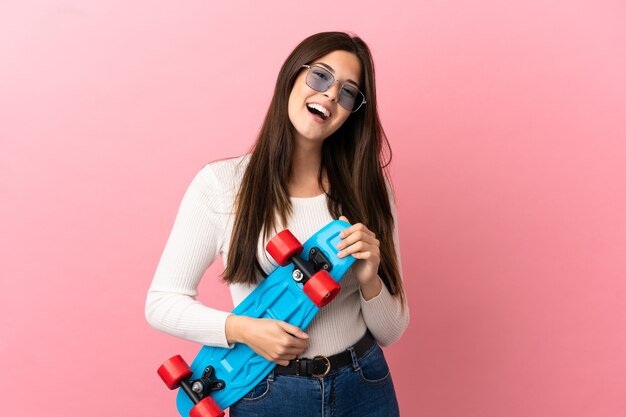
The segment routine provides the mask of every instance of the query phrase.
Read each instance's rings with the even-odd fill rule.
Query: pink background
[[[352,30],[369,42],[376,61],[381,118],[394,150],[393,173],[397,193],[405,280],[413,319],[403,339],[386,350],[404,416],[457,417],[622,416],[626,407],[626,52],[626,4],[622,1],[502,1],[374,2],[354,1],[322,3],[184,1],[10,1],[0,2],[0,252],[2,256],[0,302],[0,416],[174,416],[174,398],[154,373],[161,361],[178,352],[191,359],[198,347],[152,329],[144,320],[144,299],[184,190],[195,173],[208,161],[244,153],[254,140],[270,100],[279,66],[296,44],[310,34],[327,30]],[[230,310],[228,289],[216,281],[217,263],[207,273],[200,299]]]

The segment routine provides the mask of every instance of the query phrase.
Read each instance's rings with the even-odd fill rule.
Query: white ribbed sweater
[[[230,313],[212,308],[196,300],[198,285],[205,271],[221,253],[224,266],[228,263],[229,244],[233,226],[233,203],[250,155],[218,161],[205,165],[194,177],[183,198],[172,229],[149,289],[145,309],[146,320],[154,327],[170,334],[206,345],[229,347],[225,333],[225,321]],[[341,289],[337,297],[319,312],[306,330],[310,337],[309,346],[302,356],[331,355],[340,352],[355,343],[368,327],[381,346],[386,346],[398,340],[408,325],[409,317],[408,306],[402,309],[398,298],[391,295],[384,284],[379,295],[366,302],[360,292],[358,282],[350,269],[341,282]],[[286,226],[296,237],[302,242],[332,220],[326,204],[326,196],[323,194],[312,198],[291,198],[293,213]],[[278,266],[264,251],[266,242],[259,238],[258,257],[261,266],[268,275]],[[256,286],[232,284],[228,287],[236,307]],[[394,232],[394,242],[400,264],[400,255],[397,226]],[[388,187],[394,220],[396,220],[396,209],[391,192]]]

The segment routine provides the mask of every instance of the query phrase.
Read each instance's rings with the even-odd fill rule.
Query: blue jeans
[[[391,376],[382,349],[374,342],[363,356],[357,359],[351,347],[352,364],[332,371],[323,379],[299,376],[270,374],[239,401],[230,407],[230,417],[272,416],[299,417],[390,417],[399,416],[399,410]]]

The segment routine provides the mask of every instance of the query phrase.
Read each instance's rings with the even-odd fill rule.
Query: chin
[[[312,142],[322,142],[329,136],[321,135],[299,135],[301,136],[306,140]]]
[[[295,128],[294,131],[296,138],[298,137],[308,141],[316,142],[325,140],[331,133],[317,131],[308,129],[301,129]]]

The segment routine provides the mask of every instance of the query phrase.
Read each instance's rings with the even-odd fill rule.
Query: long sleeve
[[[403,308],[400,299],[390,294],[386,286],[381,281],[382,287],[381,292],[375,297],[366,301],[361,293],[360,297],[362,313],[367,326],[370,330],[378,342],[383,346],[387,346],[395,342],[402,336],[408,325],[410,317],[408,303]],[[390,185],[387,182],[387,191],[389,196],[392,214],[394,221],[393,241],[398,262],[398,270],[401,280],[403,276],[400,251],[397,215],[397,210]]]
[[[226,318],[233,313],[214,309],[197,301],[198,285],[206,270],[220,254],[224,263],[228,263],[230,251],[229,245],[232,234],[234,202],[249,160],[248,154],[244,156],[211,162],[201,169],[191,182],[182,200],[169,237],[153,278],[146,300],[145,315],[148,322],[157,329],[184,339],[211,346],[229,347],[225,332]],[[359,293],[359,285],[350,270],[342,280],[342,290],[332,303],[320,310],[306,330],[310,337],[309,347],[302,356],[331,355],[344,350],[360,338],[368,326],[381,345],[390,345],[401,336],[408,323],[408,309],[401,310],[399,300],[383,288],[380,294],[366,302]],[[328,209],[326,195],[307,198],[291,197],[292,215],[285,226],[303,242],[333,219]],[[229,290],[235,307],[253,291],[255,285],[229,284]],[[260,238],[257,247],[257,258],[265,273],[271,273],[276,266],[265,253],[265,242]],[[394,232],[394,242],[398,259],[400,254],[396,225]],[[391,205],[395,223],[396,209]],[[388,189],[391,203],[392,192]]]
[[[228,347],[225,331],[226,318],[231,313],[211,308],[196,300],[198,284],[207,268],[212,264],[219,254],[224,243],[225,221],[226,212],[223,195],[216,177],[210,165],[206,165],[194,177],[183,197],[170,234],[159,262],[148,293],[145,308],[146,320],[157,329],[182,338],[207,345]]]

